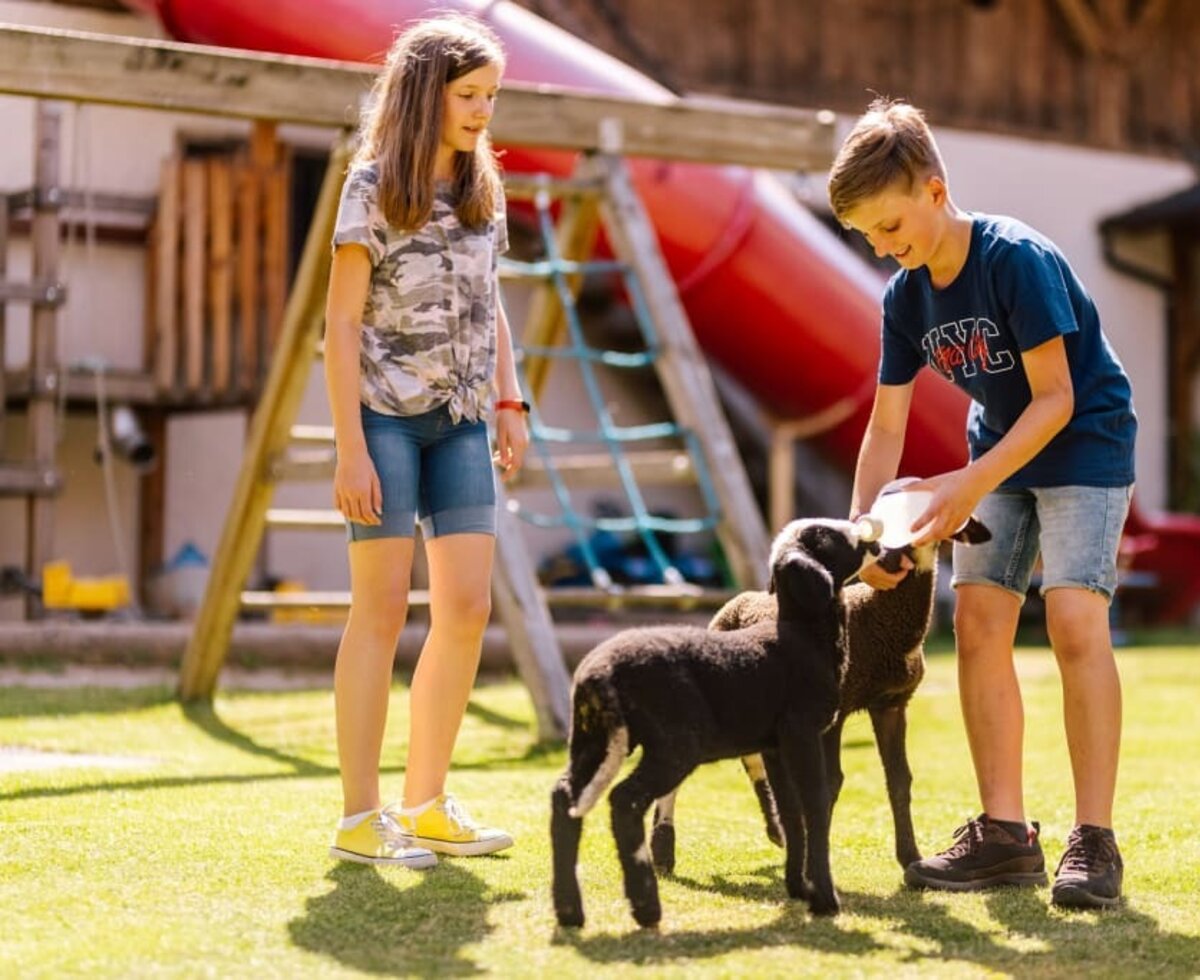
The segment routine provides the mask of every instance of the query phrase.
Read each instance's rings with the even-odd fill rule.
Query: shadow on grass
[[[337,775],[337,767],[318,763],[259,742],[225,722],[210,703],[195,702],[179,705],[184,718],[211,738],[230,746],[245,754],[269,760],[287,768],[280,772],[165,776],[152,776],[148,778],[106,779],[88,783],[61,785],[31,785],[5,792],[5,799],[61,798],[97,792],[123,792],[209,785],[221,785]],[[562,744],[551,742],[533,742],[518,754],[492,756],[453,764],[456,771],[509,769],[513,770],[544,764],[546,760],[564,752]],[[150,689],[133,689],[117,691],[104,691],[105,696],[118,695],[119,708],[107,703],[102,711],[130,710],[175,701],[172,693]],[[381,776],[405,772],[402,765],[380,767]],[[471,709],[486,715],[489,723],[504,724],[493,720],[494,713],[484,709]],[[39,705],[30,715],[40,714],[46,711]]]
[[[464,953],[464,948],[480,943],[497,927],[488,921],[491,910],[502,903],[525,899],[523,892],[493,892],[479,877],[452,861],[443,859],[436,868],[423,873],[389,868],[383,872],[368,866],[340,862],[326,877],[336,885],[332,891],[307,900],[305,914],[287,924],[294,945],[337,961],[345,966],[368,973],[401,976],[470,976],[485,972]]]
[[[1136,894],[1118,909],[1066,912],[1049,909],[1047,893],[1008,889],[990,894],[987,899],[988,911],[1010,932],[1032,937],[1040,942],[1042,949],[1023,953],[1021,960],[1023,972],[1071,965],[1112,976],[1131,977],[1139,975],[1169,977],[1195,977],[1200,966],[1200,937],[1163,931],[1157,921],[1136,908]]]
[[[902,945],[880,940],[885,931],[905,937],[904,945],[917,941],[905,957],[910,962],[970,963],[1003,973],[1080,975],[1095,971],[1114,976],[1192,976],[1200,957],[1200,937],[1163,931],[1155,920],[1127,904],[1113,910],[1067,913],[1049,907],[1049,889],[1002,888],[986,894],[987,910],[1004,928],[1003,932],[984,931],[952,914],[954,896],[935,898],[929,893],[902,888],[886,896],[841,891],[843,912],[886,922],[866,933],[837,926],[837,920],[809,920],[805,904],[787,899],[780,864],[759,867],[751,880],[733,880],[717,874],[707,881],[675,875],[663,878],[687,888],[756,903],[777,902],[788,909],[775,924],[742,933],[697,934],[671,933],[670,957],[712,955],[712,941],[718,938],[721,949],[761,945],[794,944],[821,951],[849,954]],[[608,947],[609,936],[571,941],[584,955],[625,960],[639,955],[652,959],[653,933],[649,948],[622,936],[616,945],[626,944],[631,956],[622,957]],[[777,936],[779,929],[803,929],[799,936],[790,931]],[[694,955],[686,948],[690,941],[696,946]]]
[[[304,776],[325,775],[337,772],[334,768],[261,744],[223,721],[210,702],[185,702],[180,706],[184,717],[216,741],[222,742],[244,753],[270,759],[290,767],[295,774]]]
[[[137,711],[169,704],[175,700],[175,693],[169,688],[161,685],[126,688],[77,687],[63,688],[28,688],[17,684],[0,690],[0,718],[30,718],[42,716],[67,716],[83,714],[108,714]]]

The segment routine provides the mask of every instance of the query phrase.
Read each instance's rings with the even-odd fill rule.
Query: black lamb
[[[936,543],[885,551],[879,563],[893,571],[900,567],[902,553],[912,560],[914,567],[895,589],[877,591],[860,582],[844,589],[844,602],[847,614],[848,658],[836,721],[822,736],[825,765],[830,787],[830,808],[836,804],[844,778],[840,760],[841,734],[846,717],[864,709],[870,717],[883,767],[895,832],[895,855],[902,868],[919,859],[911,814],[911,774],[906,751],[906,707],[925,673],[924,642],[932,618],[937,566]],[[708,628],[719,631],[740,630],[757,623],[772,621],[778,612],[776,597],[766,592],[745,592],[732,599],[715,615]],[[656,802],[650,847],[656,867],[667,872],[673,870],[675,858],[674,792]],[[779,825],[771,782],[759,756],[747,756],[741,760],[754,786],[771,840],[782,846],[785,835]],[[953,538],[967,544],[983,543],[992,537],[984,525],[973,517]],[[778,541],[795,532],[797,521],[781,532]]]
[[[772,549],[771,588],[778,601],[778,616],[736,631],[718,632],[688,625],[625,630],[593,649],[581,662],[574,677],[568,766],[552,792],[553,899],[558,922],[565,926],[582,926],[585,916],[575,868],[583,818],[616,777],[625,758],[640,744],[643,751],[636,768],[610,794],[612,828],[633,916],[644,927],[661,920],[657,883],[645,840],[645,813],[655,800],[670,793],[701,763],[761,752],[772,784],[787,842],[785,880],[789,896],[806,899],[814,914],[835,914],[840,906],[830,873],[828,847],[829,787],[824,768],[821,734],[835,723],[846,652],[842,585],[878,552],[878,545],[862,539],[851,521],[806,521]]]

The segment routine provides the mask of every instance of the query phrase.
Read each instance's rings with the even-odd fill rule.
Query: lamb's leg
[[[831,876],[829,854],[830,797],[820,733],[802,719],[797,719],[784,727],[780,740],[780,753],[787,773],[791,778],[800,800],[806,834],[804,868],[812,889],[809,899],[810,910],[817,915],[832,915],[839,911],[839,902]]]
[[[673,872],[675,864],[675,832],[673,820],[674,808],[677,792],[673,792],[656,801],[652,822],[650,848],[654,865],[659,871],[669,874]]]
[[[830,796],[830,814],[833,810],[840,795],[840,791],[844,783],[844,775],[840,761],[840,749],[845,717],[840,711],[837,718],[832,726],[822,734],[821,739]]]
[[[770,841],[780,847],[784,846],[784,835],[771,786],[767,774],[762,755],[751,755],[741,757],[742,765],[752,783],[764,820],[767,836]]]
[[[553,873],[552,895],[556,916],[559,924],[565,927],[582,927],[585,921],[581,894],[577,876],[577,861],[583,819],[569,815],[572,802],[568,775],[563,775],[552,792],[551,838]]]
[[[895,852],[902,869],[921,858],[915,839],[911,810],[911,795],[912,775],[906,753],[906,705],[883,706],[868,708],[884,770],[895,830]]]
[[[672,758],[664,752],[645,744],[641,760],[631,775],[612,789],[609,797],[613,832],[623,872],[625,890],[635,920],[643,927],[656,925],[662,918],[656,878],[645,839],[645,815],[653,801],[674,791],[695,766],[680,764],[678,757]]]
[[[791,778],[777,750],[773,749],[764,752],[762,756],[775,801],[784,837],[785,855],[785,883],[789,898],[809,900],[811,895],[811,887],[805,877],[804,868],[805,841],[806,837],[801,806]]]

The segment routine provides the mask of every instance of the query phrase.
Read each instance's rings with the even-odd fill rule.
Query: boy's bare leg
[[[1021,603],[1015,595],[994,585],[960,584],[956,591],[955,622],[960,699],[983,810],[991,819],[1024,822],[1022,775],[1023,705],[1013,662],[1013,648]]]
[[[1111,642],[1106,599],[1086,589],[1061,587],[1046,591],[1047,627],[1062,679],[1066,733],[1074,780],[1076,806],[1075,823],[1111,828],[1122,718],[1122,702],[1120,684]]]

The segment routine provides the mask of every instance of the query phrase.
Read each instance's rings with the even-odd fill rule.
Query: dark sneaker
[[[1123,862],[1116,844],[1115,836],[1111,830],[1089,825],[1080,825],[1070,833],[1065,851],[1056,870],[1051,899],[1056,906],[1071,908],[1099,908],[1115,906],[1120,902],[1123,873]]]
[[[1037,886],[1046,884],[1044,856],[1038,839],[1039,825],[1034,822],[1026,840],[1019,840],[984,814],[955,830],[955,842],[950,848],[934,856],[910,864],[905,871],[905,882],[909,887],[956,891],[974,891],[1001,885]]]

